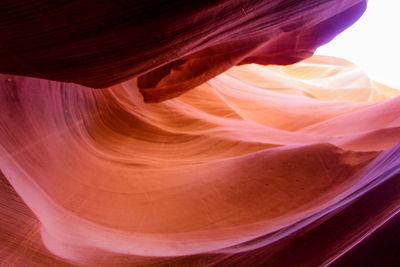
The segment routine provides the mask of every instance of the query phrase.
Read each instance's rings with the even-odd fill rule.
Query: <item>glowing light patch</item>
[[[396,28],[400,23],[400,17],[398,13],[400,6],[399,0],[388,0],[384,1],[374,0],[370,0],[367,9],[363,15],[355,24],[339,35],[329,43],[321,47],[317,50],[316,54],[335,56],[347,59],[353,62],[362,68],[371,78],[375,80],[396,88],[400,88],[400,75],[398,65],[400,61],[400,55],[399,51],[400,43],[400,37],[396,32]]]

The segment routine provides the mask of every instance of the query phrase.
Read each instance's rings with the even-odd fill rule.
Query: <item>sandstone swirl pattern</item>
[[[10,208],[1,208],[10,220],[1,221],[2,240],[6,240],[2,254],[6,263],[65,266],[72,264],[88,266],[175,265],[190,265],[275,264],[279,265],[328,263],[368,236],[395,215],[399,208],[398,160],[400,135],[400,104],[399,91],[372,81],[351,63],[337,58],[316,56],[292,66],[264,66],[251,64],[235,67],[186,93],[176,98],[156,104],[145,104],[134,79],[102,90],[66,83],[9,75],[0,75],[0,163],[5,179],[1,184],[2,196],[1,203]]]

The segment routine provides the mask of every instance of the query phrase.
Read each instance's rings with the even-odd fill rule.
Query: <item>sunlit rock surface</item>
[[[327,42],[355,21],[366,8],[366,0],[191,1],[17,1],[0,2],[0,143],[0,266],[279,266],[358,265],[393,266],[399,262],[400,156],[400,91],[372,81],[359,68],[342,59],[312,55],[317,47]]]
[[[145,104],[135,79],[102,90],[66,83],[9,75],[0,75],[0,163],[4,177],[1,183],[1,256],[5,265],[25,266],[33,263],[42,266],[166,266],[244,266],[270,265],[274,266],[315,265],[355,260],[358,244],[387,248],[376,240],[380,231],[391,228],[400,206],[399,160],[400,146],[400,91],[371,81],[360,69],[343,59],[316,56],[291,66],[264,66],[252,64],[235,67],[176,98],[155,104]]]

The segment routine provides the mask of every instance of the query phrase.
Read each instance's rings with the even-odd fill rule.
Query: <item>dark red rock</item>
[[[102,88],[139,76],[139,83],[146,102],[156,102],[176,96],[204,82],[237,64],[251,63],[270,64],[290,64],[310,56],[317,47],[329,40],[356,20],[365,10],[366,0],[312,0],[294,1],[290,0],[262,1],[229,0],[207,1],[92,1],[52,1],[48,0],[34,1],[13,0],[0,3],[0,73],[29,76],[81,84],[89,87]]]

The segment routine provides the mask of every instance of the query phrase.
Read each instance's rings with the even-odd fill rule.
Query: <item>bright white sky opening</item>
[[[329,43],[319,48],[314,54],[334,56],[346,59],[361,67],[372,79],[392,87],[400,89],[400,32],[398,28],[400,27],[400,0],[369,0],[367,10],[359,20]]]

